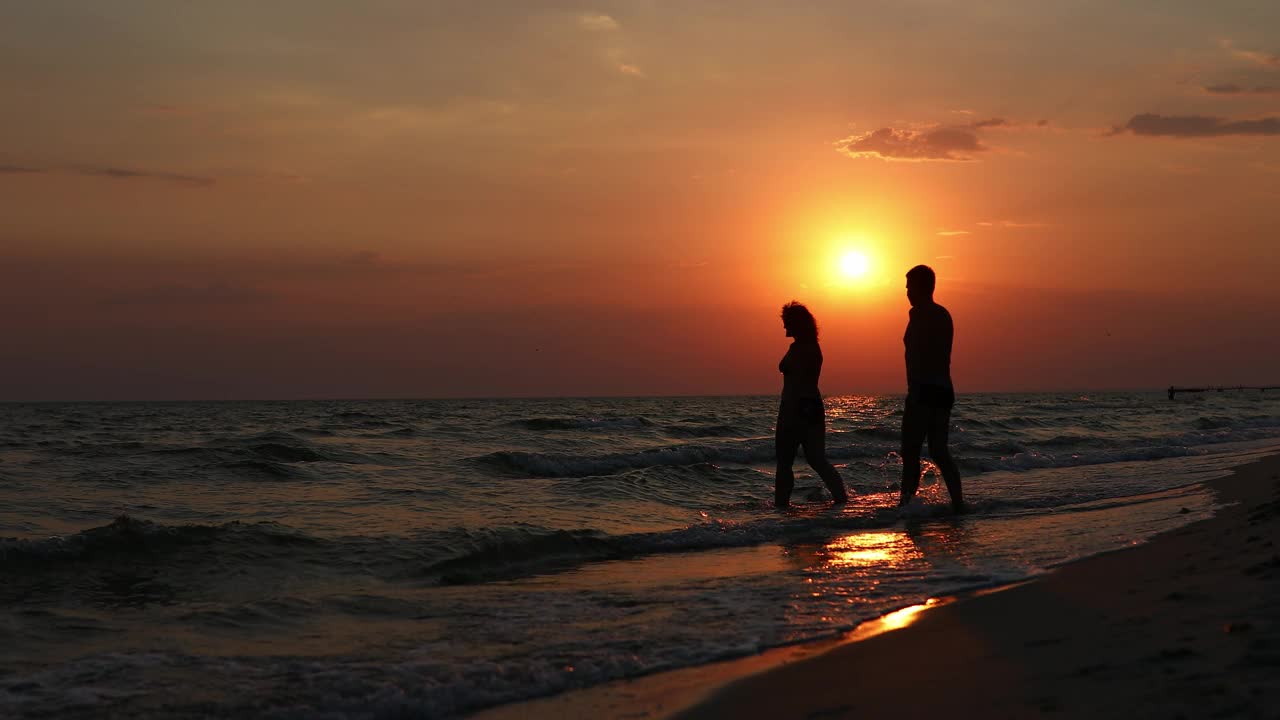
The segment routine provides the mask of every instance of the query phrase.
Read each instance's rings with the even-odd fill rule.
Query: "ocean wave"
[[[900,440],[901,436],[901,428],[897,426],[882,425],[856,427],[841,431],[841,434],[848,433],[863,437],[873,438],[890,442],[896,442]]]
[[[254,473],[282,479],[295,477],[299,474],[287,464],[265,460],[246,459],[224,462],[219,465],[224,468],[237,471],[246,470]]]
[[[362,433],[358,433],[359,437],[370,438],[410,438],[419,437],[421,434],[417,428],[409,426],[402,426],[387,430],[370,431]]]
[[[961,437],[951,439],[950,446],[956,456],[987,455],[1004,456],[1027,452],[1028,448],[1013,438],[983,442]]]
[[[261,600],[223,607],[193,610],[181,615],[181,620],[209,627],[232,629],[236,630],[287,627],[294,626],[313,614],[318,603],[309,600],[285,597]]]
[[[107,525],[64,536],[36,539],[0,538],[0,569],[39,572],[75,564],[89,573],[95,565],[104,570],[121,562],[165,564],[179,561],[185,569],[206,561],[244,568],[259,563],[307,562],[325,566],[335,572],[371,572],[389,579],[427,579],[438,584],[469,584],[562,570],[586,563],[651,555],[753,545],[784,537],[810,538],[841,530],[886,526],[897,518],[892,512],[878,512],[872,515],[808,516],[740,522],[712,519],[675,530],[615,535],[593,529],[564,530],[534,526],[436,530],[410,537],[358,536],[333,539],[317,538],[275,523],[244,523],[167,525],[123,515]],[[252,621],[253,613],[227,621]]]
[[[271,432],[261,434],[217,439],[202,445],[150,448],[146,452],[156,455],[182,456],[186,461],[219,466],[229,469],[246,468],[280,476],[291,474],[290,466],[315,463],[372,464],[376,461],[368,455],[330,446],[314,444],[295,434],[284,432]]]
[[[1280,417],[1269,415],[1249,415],[1241,417],[1219,416],[1199,416],[1192,423],[1193,427],[1199,431],[1244,430],[1257,429],[1274,429],[1280,431]]]
[[[772,542],[816,542],[840,533],[889,528],[908,520],[950,517],[950,510],[946,503],[916,503],[903,510],[896,507],[864,508],[857,512],[843,512],[824,504],[800,508],[788,515],[751,520],[732,521],[707,517],[706,521],[671,530],[613,535],[594,529],[558,530],[530,526],[451,531],[432,545],[451,548],[451,556],[428,564],[412,573],[444,585],[475,584],[557,572],[596,562],[632,559],[644,556],[754,546]],[[970,517],[1016,514],[1050,508],[1085,511],[1146,501],[1146,496],[1106,498],[1049,498],[981,499],[970,504]]]
[[[470,458],[471,462],[520,477],[584,477],[616,474],[632,470],[663,466],[688,466],[708,464],[773,465],[776,451],[773,437],[731,441],[721,444],[680,444],[632,452],[586,455],[516,451],[500,451]],[[898,447],[897,443],[879,442],[847,442],[843,432],[832,432],[828,434],[826,457],[833,461],[844,461],[856,459],[881,458]],[[797,459],[804,457],[801,450]]]
[[[758,486],[764,476],[759,470],[744,467],[722,466],[710,463],[696,463],[691,465],[661,465],[628,470],[616,474],[557,478],[558,482],[551,486],[567,496],[575,498],[654,500],[675,506],[701,510],[728,493],[737,498],[740,491]],[[772,483],[773,476],[771,470],[767,475],[767,482]]]
[[[1065,433],[1041,439],[1028,440],[1025,444],[1041,447],[1058,448],[1077,447],[1081,448],[1094,447],[1109,447],[1127,443],[1124,438],[1106,437],[1100,437],[1079,433]]]
[[[250,443],[243,448],[258,458],[285,463],[304,463],[330,461],[337,462],[343,462],[343,460],[331,453],[322,452],[303,444],[296,444],[277,442]]]
[[[1201,416],[1196,418],[1193,422],[1194,427],[1201,430],[1208,430],[1226,428],[1230,428],[1235,421],[1236,423],[1239,419],[1222,416],[1214,417]]]
[[[331,430],[322,428],[304,427],[299,427],[292,430],[291,432],[298,435],[303,435],[313,437],[331,437],[336,434]]]
[[[595,530],[550,530],[538,528],[499,528],[473,532],[464,530],[454,545],[466,548],[460,555],[427,565],[422,571],[425,575],[437,577],[442,584],[468,584],[480,581],[522,575],[537,569],[546,569],[563,564],[573,565],[589,561],[623,557],[617,538]]]
[[[428,582],[438,584],[474,584],[562,571],[590,563],[655,555],[760,545],[771,542],[811,542],[842,532],[888,528],[902,522],[902,512],[873,498],[869,504],[835,508],[822,501],[824,494],[814,487],[813,503],[802,504],[790,513],[759,515],[764,500],[753,501],[755,518],[728,520],[703,512],[704,521],[666,530],[612,534],[594,528],[568,529],[528,525],[428,530],[409,536],[349,536],[322,539],[276,523],[242,523],[166,525],[122,515],[109,524],[72,535],[34,540],[0,538],[0,570],[37,572],[74,565],[86,572],[140,563],[198,568],[204,563],[241,568],[265,564],[273,568],[305,566],[335,573],[371,574],[389,581]],[[977,498],[971,509],[974,517],[1017,513],[1087,501],[1126,505],[1140,498],[1097,498],[1095,493],[1083,492],[1067,495],[991,498]],[[244,614],[206,618],[210,623],[250,624],[275,621],[250,607]],[[908,514],[916,518],[948,513],[945,503],[930,502]],[[717,506],[702,495],[704,507]],[[740,507],[731,516],[741,517]]]
[[[773,461],[774,444],[770,441],[724,446],[690,445],[671,446],[636,452],[589,456],[515,451],[497,451],[471,460],[518,475],[538,477],[580,477],[614,474],[628,470],[664,465],[688,465],[721,462],[756,463]]]
[[[321,542],[288,527],[270,523],[247,523],[233,522],[217,525],[202,525],[196,524],[172,526],[122,515],[107,525],[90,529],[68,536],[58,536],[36,540],[0,537],[0,567],[48,567],[65,563],[124,557],[143,558],[193,546],[210,547],[216,543],[232,543],[240,549],[224,549],[229,553],[245,557],[258,557],[274,548],[288,549],[300,546],[316,546]]]
[[[506,425],[539,431],[578,430],[603,430],[653,427],[655,423],[642,416],[630,416],[628,417],[547,417],[527,418],[508,421]]]
[[[1171,439],[1180,444],[1207,445],[1265,439],[1280,436],[1280,425],[1274,425],[1239,426],[1235,428],[1186,432]]]
[[[315,444],[296,434],[280,431],[252,435],[217,438],[200,444],[184,445],[130,441],[99,443],[79,442],[69,453],[91,458],[124,457],[151,457],[160,460],[170,459],[187,465],[218,466],[229,469],[248,468],[284,476],[283,466],[312,463],[368,464],[376,462],[371,456],[335,447]]]
[[[1200,446],[1270,438],[1280,435],[1280,428],[1261,427],[1247,430],[1206,431],[1124,441],[1090,441],[1082,436],[1063,435],[1041,441],[1010,438],[981,441],[960,436],[951,443],[957,458],[969,471],[1015,471],[1157,459],[1203,454]],[[471,458],[471,462],[517,477],[583,477],[613,475],[633,470],[662,466],[690,466],[708,464],[770,465],[776,460],[773,439],[756,439],[718,444],[681,444],[639,451],[593,455],[520,451],[499,451]],[[899,450],[897,435],[870,442],[848,442],[846,436],[862,434],[846,431],[828,433],[827,458],[835,462],[884,457]]]
[[[989,418],[986,422],[986,426],[1003,430],[1010,430],[1014,431],[1033,428],[1042,428],[1058,426],[1062,423],[1063,418],[1039,418],[1020,416]]]
[[[332,430],[355,429],[377,429],[397,426],[397,422],[394,418],[358,411],[346,411],[333,414],[329,417],[329,421],[322,425],[323,429]]]
[[[1207,454],[1203,449],[1185,445],[1161,445],[1155,446],[1079,452],[1075,453],[1024,452],[997,458],[957,457],[962,466],[986,472],[993,471],[1023,471],[1037,469],[1072,467],[1138,461],[1145,461]]]
[[[561,570],[591,562],[625,559],[654,554],[673,553],[757,545],[788,536],[800,538],[828,534],[832,531],[885,526],[897,519],[895,513],[892,518],[860,517],[854,516],[782,521],[775,519],[737,522],[721,520],[711,520],[676,530],[611,536],[597,530],[551,530],[536,528],[507,528],[471,533],[471,541],[455,556],[426,566],[420,573],[442,584],[472,584]]]
[[[730,424],[714,424],[704,425],[692,424],[688,425],[682,424],[663,426],[661,430],[665,435],[676,438],[742,437],[754,434],[749,428]]]
[[[322,657],[250,654],[232,657],[151,650],[144,652],[126,650],[86,654],[46,667],[26,669],[5,677],[7,693],[0,693],[0,706],[7,717],[223,717],[293,719],[308,718],[382,720],[413,718],[453,719],[494,705],[542,696],[669,668],[671,662],[633,654],[604,657],[575,657],[572,664],[552,661],[545,656],[504,658],[500,661],[453,657],[456,651],[448,640],[422,646],[437,651],[390,660],[334,654]],[[238,630],[278,623],[279,607],[245,607],[234,616],[220,619],[211,613],[193,620]],[[757,652],[755,643],[745,642],[718,652],[715,646],[689,648],[683,666]],[[206,691],[198,695],[155,692],[155,677],[180,678],[179,684],[199,684]]]

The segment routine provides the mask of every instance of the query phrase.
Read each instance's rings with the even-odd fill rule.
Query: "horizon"
[[[169,398],[102,398],[98,399],[64,398],[17,400],[0,399],[0,404],[18,405],[25,404],[175,404],[258,403],[393,402],[532,401],[561,401],[690,399],[777,398],[778,392],[748,392],[729,394],[676,394],[571,396],[567,395],[483,396],[393,397],[289,397]],[[1151,394],[1164,395],[1170,386],[1156,388],[1114,388],[1035,390],[956,390],[957,398],[974,395],[1070,395],[1113,394],[1134,395]],[[1220,392],[1216,386],[1192,386],[1176,385],[1177,388],[1203,387],[1203,390],[1181,391],[1188,394],[1207,395],[1222,393],[1258,392],[1263,393],[1280,388],[1280,386],[1223,386]],[[878,392],[854,391],[824,393],[824,399],[852,397],[901,397],[906,395],[905,390]]]
[[[903,274],[921,262],[938,270],[938,298],[955,316],[954,377],[958,388],[1135,387],[1159,374],[1227,385],[1273,383],[1280,336],[1270,331],[1280,299],[1280,237],[1280,48],[1268,29],[1280,26],[1280,5],[1174,3],[1034,5],[1008,0],[853,7],[831,0],[795,6],[721,2],[644,4],[604,1],[571,8],[506,0],[475,4],[245,2],[173,7],[131,0],[103,8],[56,0],[17,7],[0,33],[0,76],[13,91],[0,98],[9,131],[0,145],[0,191],[9,201],[0,233],[1,400],[74,397],[734,396],[780,385],[775,366],[786,349],[777,309],[792,298],[811,306],[823,331],[823,389],[902,387]]]

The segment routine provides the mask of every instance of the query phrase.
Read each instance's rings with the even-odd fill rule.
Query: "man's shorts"
[[[931,453],[941,450],[947,444],[951,409],[954,402],[954,392],[949,388],[938,386],[921,386],[917,392],[909,393],[905,402],[902,430],[902,455],[918,455],[925,440],[929,439]]]

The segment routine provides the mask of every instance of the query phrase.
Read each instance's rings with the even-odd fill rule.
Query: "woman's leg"
[[[787,507],[794,485],[794,475],[792,467],[794,462],[796,451],[801,439],[793,426],[788,427],[780,416],[777,426],[775,437],[775,449],[777,464],[776,469],[775,492],[775,505],[780,508]]]
[[[822,480],[831,494],[833,501],[837,503],[847,502],[848,496],[844,482],[836,469],[827,459],[825,455],[825,421],[808,423],[802,443],[807,461]]]

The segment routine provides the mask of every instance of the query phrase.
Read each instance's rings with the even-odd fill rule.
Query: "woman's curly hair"
[[[792,337],[798,340],[805,340],[818,341],[818,328],[815,318],[805,305],[793,300],[782,307],[781,316],[784,325],[791,330]]]

